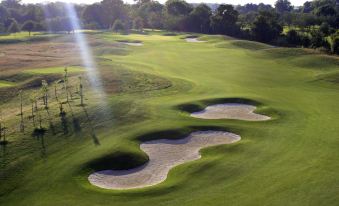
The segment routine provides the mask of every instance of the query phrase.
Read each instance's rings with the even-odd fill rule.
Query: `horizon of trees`
[[[82,28],[87,29],[112,30],[120,32],[128,32],[131,28],[140,31],[144,28],[161,29],[172,31],[192,32],[210,34],[222,34],[244,39],[253,40],[283,46],[294,46],[320,48],[332,53],[339,54],[339,0],[315,0],[306,2],[300,7],[294,7],[289,0],[277,0],[275,5],[263,4],[228,5],[224,4],[217,5],[213,4],[190,4],[183,0],[169,0],[162,4],[153,0],[138,0],[133,4],[127,4],[120,0],[104,0],[98,3],[87,5],[74,4],[77,13],[81,21]],[[3,0],[0,4],[0,33],[15,33],[22,30],[31,33],[32,31],[65,32],[69,33],[73,30],[64,3],[58,2],[39,4],[22,4],[20,0]]]

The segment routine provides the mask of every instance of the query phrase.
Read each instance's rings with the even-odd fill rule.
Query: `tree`
[[[326,4],[322,6],[320,6],[320,7],[316,9],[315,14],[318,16],[326,16],[324,17],[332,16],[336,16],[337,14],[337,12],[334,6],[330,4]]]
[[[331,52],[334,54],[339,54],[339,32],[337,32],[331,36]]]
[[[66,94],[66,101],[69,102],[68,89],[68,70],[66,66],[64,69],[64,77],[63,79],[65,92]]]
[[[31,32],[35,29],[35,22],[34,22],[30,20],[29,20],[25,22],[22,27],[21,30],[26,31],[30,32],[29,33],[29,36],[31,36]]]
[[[30,96],[31,108],[31,116],[33,124],[34,128],[35,126],[35,106],[37,103],[37,98],[35,94],[33,94]]]
[[[225,34],[233,36],[237,34],[239,32],[239,28],[236,24],[239,14],[234,8],[232,5],[220,5],[217,9],[215,13],[211,18],[211,27],[214,33],[218,33]]]
[[[149,24],[150,28],[154,29],[163,27],[162,26],[162,18],[161,14],[160,14],[153,12],[149,14],[148,19],[148,26]]]
[[[323,34],[319,31],[312,31],[311,34],[311,47],[314,48],[318,48],[323,46],[324,44],[324,40],[325,42]]]
[[[207,33],[209,32],[210,22],[210,18],[212,14],[210,7],[205,4],[199,4],[198,6],[193,9],[193,10],[189,15],[188,23],[190,31],[196,32]]]
[[[256,40],[263,42],[270,42],[275,39],[280,35],[283,30],[282,26],[278,24],[277,18],[276,14],[275,14],[271,12],[263,11],[261,12],[260,12],[253,24],[252,28],[252,32]]]
[[[133,22],[133,29],[142,31],[144,26],[143,21],[143,19],[139,17],[138,17],[134,19]]]
[[[9,33],[15,33],[20,32],[20,29],[18,24],[16,20],[13,20],[13,21],[9,27],[8,30]]]
[[[189,14],[192,10],[193,9],[191,5],[190,5],[186,2],[183,0],[169,0],[165,3],[165,7],[166,11],[169,15],[178,16],[184,16]]]
[[[303,4],[302,11],[304,13],[308,13],[312,12],[314,8],[312,2],[308,1],[307,1]]]
[[[119,19],[117,19],[112,26],[112,30],[116,32],[121,32],[125,31],[125,26],[123,22]]]
[[[103,14],[102,10],[102,6],[98,3],[97,3],[95,4],[94,4],[86,6],[82,13],[82,18],[86,24],[94,24],[99,25],[99,28],[107,28],[107,21],[105,18],[107,17]]]
[[[142,2],[138,8],[136,10],[136,16],[137,16],[143,19],[144,26],[152,26],[148,24],[150,22],[150,18],[154,18],[154,16],[161,19],[158,19],[158,22],[162,22],[162,17],[163,5],[156,1],[148,1],[146,2]],[[158,23],[154,21],[156,24]]]
[[[0,109],[0,144],[7,144],[6,135],[6,130],[7,128],[5,126],[2,114],[2,112]]]
[[[294,8],[291,6],[291,2],[288,0],[277,0],[275,4],[275,8],[278,13],[282,13],[289,12]]]
[[[79,76],[79,93],[81,101],[81,106],[85,105],[84,104],[84,98],[83,89],[82,78],[83,77]]]
[[[101,5],[101,12],[103,16],[104,14],[103,22],[102,22],[105,28],[110,28],[111,25],[118,19],[124,20],[127,16],[127,13],[126,8],[123,1],[121,0],[104,0],[100,3]]]
[[[46,80],[42,80],[42,86],[41,88],[43,96],[43,102],[45,106],[45,109],[49,108],[48,107],[48,84]]]
[[[289,30],[286,36],[287,38],[288,43],[291,45],[300,45],[301,43],[301,38],[298,33],[297,31],[292,29],[293,30]]]
[[[164,18],[165,28],[169,30],[185,31],[187,28],[187,17],[189,13],[193,10],[192,6],[186,2],[182,0],[169,0],[165,3],[164,14]]]
[[[6,7],[0,5],[0,22],[2,23],[10,17],[9,13]]]
[[[17,9],[21,7],[21,0],[4,0],[0,3],[5,7],[8,8]]]
[[[23,101],[22,92],[23,94],[22,90],[19,91],[20,101],[20,115],[21,119],[20,124],[20,131],[23,132],[24,132],[25,127],[24,126],[23,110]]]

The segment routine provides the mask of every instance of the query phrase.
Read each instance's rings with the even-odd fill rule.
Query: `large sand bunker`
[[[195,43],[200,43],[205,42],[207,41],[202,41],[197,39],[199,38],[186,38],[186,40],[185,38],[186,42]]]
[[[254,113],[256,107],[251,105],[235,103],[224,103],[226,104],[221,104],[213,105],[206,107],[204,110],[197,112],[192,113],[191,116],[196,118],[207,119],[234,119],[252,121],[262,121],[271,119],[270,117],[263,115]]]
[[[106,170],[93,173],[88,178],[90,183],[96,186],[107,189],[125,189],[140,188],[155,185],[164,181],[167,177],[168,172],[174,167],[183,163],[199,159],[200,157],[199,150],[206,147],[224,144],[230,144],[239,141],[241,137],[233,133],[218,131],[201,131],[197,132],[194,132],[184,139],[174,140],[168,140],[164,139],[151,141],[141,144],[140,148],[149,155],[149,160],[146,164],[137,168],[128,170]]]

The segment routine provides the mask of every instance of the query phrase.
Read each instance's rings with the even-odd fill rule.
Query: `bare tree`
[[[68,71],[67,67],[65,67],[64,72],[64,80],[63,78],[64,82],[64,87],[66,95],[66,101],[68,102],[69,101],[68,92]]]
[[[3,132],[3,121],[2,116],[2,112],[0,109],[0,142],[1,142],[3,135],[2,136]]]
[[[84,100],[83,102],[84,98],[83,89],[82,78],[83,77],[79,76],[79,93],[81,100],[81,106],[85,105],[84,104]]]
[[[54,94],[57,101],[58,102],[59,102],[57,89],[58,87],[59,81],[55,81],[57,82],[54,82]]]
[[[23,110],[23,101],[22,94],[22,90],[19,91],[20,99],[20,117],[21,115],[20,130],[22,132],[24,132],[25,127],[24,126]]]
[[[42,88],[43,96],[43,100],[45,107],[46,110],[48,107],[48,84],[46,80],[42,80]]]
[[[30,96],[31,108],[31,116],[33,123],[34,128],[35,126],[35,113],[36,109],[35,109],[37,98],[36,100],[36,96],[37,95],[33,94]]]

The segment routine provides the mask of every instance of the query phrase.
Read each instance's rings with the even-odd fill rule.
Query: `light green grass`
[[[96,36],[112,43],[119,39],[138,40],[145,43],[143,47],[133,48],[127,55],[113,55],[103,54],[112,61],[98,62],[99,68],[113,71],[116,67],[133,72],[146,73],[166,78],[172,82],[172,86],[154,90],[147,90],[148,84],[143,84],[143,91],[112,94],[107,99],[109,111],[93,104],[102,101],[87,93],[89,113],[100,145],[94,145],[91,133],[83,111],[74,115],[83,123],[81,132],[65,135],[61,132],[60,119],[56,113],[53,120],[58,132],[54,135],[50,131],[44,138],[44,148],[40,141],[28,135],[17,134],[3,152],[1,168],[0,205],[80,205],[84,206],[105,205],[123,206],[160,205],[197,206],[218,205],[293,205],[300,206],[337,205],[339,201],[338,191],[339,179],[338,149],[339,99],[337,82],[332,82],[324,86],[325,79],[319,82],[319,75],[338,72],[338,58],[325,56],[298,49],[283,49],[259,50],[246,49],[233,44],[231,39],[220,36],[206,36],[202,37],[207,43],[187,43],[181,36],[145,35],[114,35],[110,33],[103,33]],[[89,184],[87,176],[96,169],[127,168],[147,162],[147,156],[139,148],[140,142],[148,139],[181,137],[193,130],[216,128],[238,133],[243,139],[238,143],[209,148],[202,150],[202,159],[181,165],[171,170],[166,181],[156,186],[142,189],[126,191],[113,191],[101,189]],[[191,118],[188,113],[178,109],[180,105],[197,105],[204,106],[228,97],[247,98],[261,103],[259,110],[274,117],[273,121],[259,122],[250,122],[234,120],[204,120]],[[71,111],[67,108],[68,127],[73,128]],[[117,81],[125,85],[130,81],[122,76]],[[218,47],[221,43],[228,49]],[[149,77],[142,76],[147,83]]]
[[[5,87],[10,87],[15,85],[16,84],[11,82],[5,81],[0,80],[0,88]]]
[[[25,73],[34,74],[63,74],[64,72],[65,67],[51,67],[47,68],[31,69],[29,69],[24,71]],[[70,66],[72,67],[67,67],[68,72],[71,73],[80,72],[84,72],[85,70],[84,68],[80,67]]]
[[[20,32],[18,33],[13,33],[6,35],[0,35],[0,40],[5,40],[22,39],[27,38],[40,35],[43,35],[43,33],[39,32],[31,32],[31,36],[30,37],[28,32]]]

